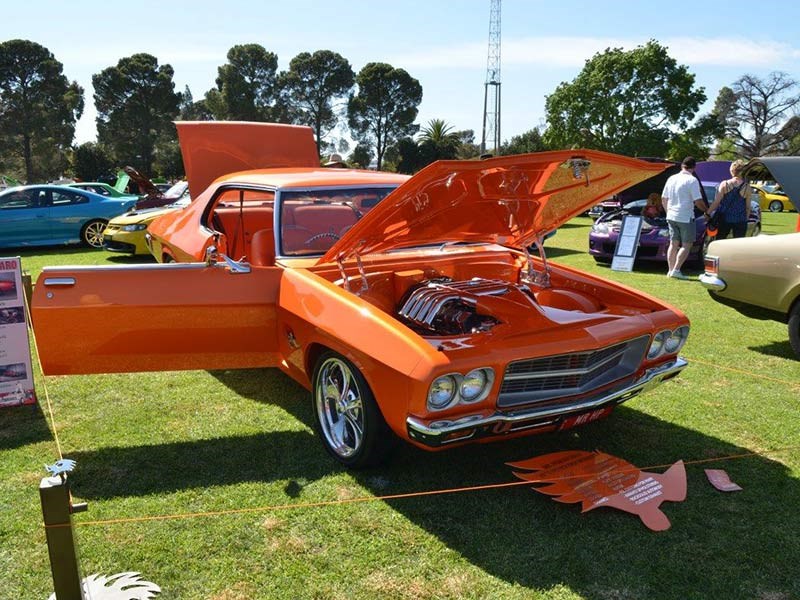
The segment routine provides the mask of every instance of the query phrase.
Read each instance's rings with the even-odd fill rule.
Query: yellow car
[[[103,232],[103,247],[111,252],[128,253],[134,255],[149,255],[150,251],[145,240],[145,234],[148,226],[155,218],[172,211],[188,206],[191,200],[187,195],[176,202],[167,206],[155,208],[131,211],[110,220]]]
[[[784,210],[790,210],[793,208],[791,200],[778,184],[751,184],[754,193],[752,199],[758,201],[762,211],[781,212]]]

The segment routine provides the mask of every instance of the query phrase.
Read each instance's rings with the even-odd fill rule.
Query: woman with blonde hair
[[[747,223],[751,212],[750,198],[752,191],[747,181],[742,178],[742,174],[746,161],[740,159],[733,162],[730,167],[731,178],[720,183],[717,189],[715,198],[708,210],[708,215],[718,211],[719,215],[717,239],[725,239],[732,232],[734,238],[745,237],[747,229]]]

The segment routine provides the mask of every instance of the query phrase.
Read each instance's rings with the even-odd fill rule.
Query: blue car
[[[79,189],[53,185],[31,185],[10,188],[0,193],[0,248],[7,247],[37,246],[81,243],[99,249],[103,244],[102,234],[109,220],[133,208],[136,203],[135,199],[117,200]]]

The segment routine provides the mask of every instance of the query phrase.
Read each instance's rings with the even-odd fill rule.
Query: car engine
[[[422,335],[459,335],[486,332],[502,322],[498,317],[486,313],[493,300],[528,304],[535,302],[527,288],[506,281],[477,278],[461,281],[457,281],[444,277],[423,281],[410,288],[401,300],[398,315],[405,324]]]

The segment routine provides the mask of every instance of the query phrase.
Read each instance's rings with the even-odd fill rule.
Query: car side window
[[[29,189],[27,190],[21,190],[5,195],[0,198],[0,210],[28,209],[35,208],[46,205],[46,190]]]
[[[52,193],[52,207],[68,206],[88,203],[89,201],[88,197],[82,195],[76,192],[62,190],[54,191]]]

